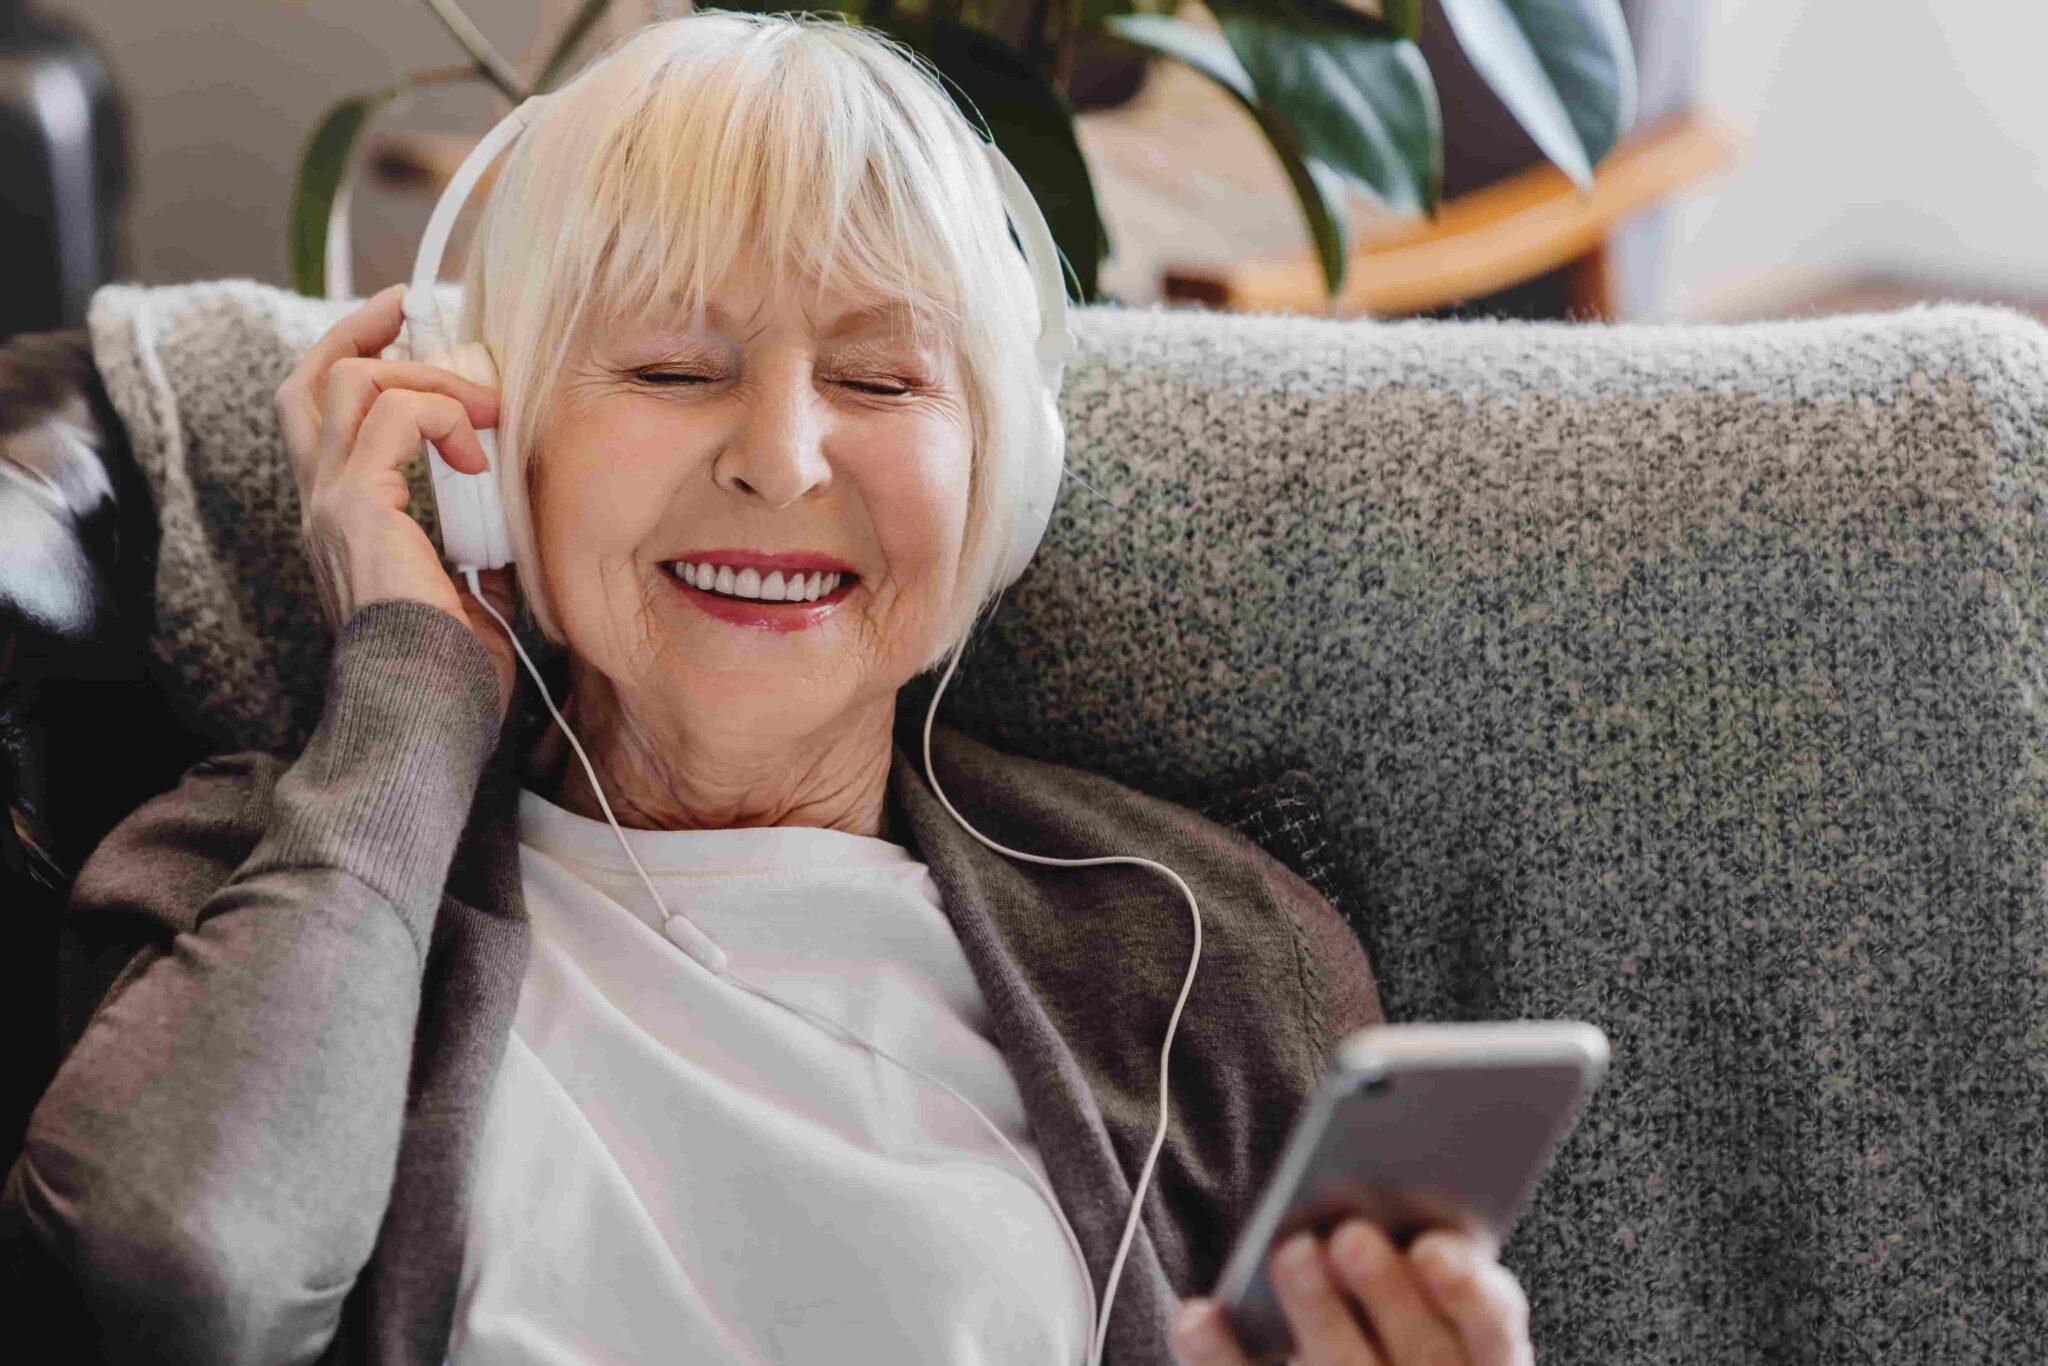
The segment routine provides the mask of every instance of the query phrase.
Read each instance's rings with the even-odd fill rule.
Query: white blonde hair
[[[1040,319],[1029,268],[1009,236],[1001,191],[975,131],[922,57],[882,32],[835,19],[701,10],[626,33],[559,90],[508,153],[472,235],[464,270],[459,340],[485,342],[500,370],[499,480],[524,611],[547,640],[567,641],[545,592],[531,518],[532,458],[556,384],[584,328],[677,306],[693,325],[741,252],[783,278],[838,286],[861,303],[904,301],[931,312],[958,359],[973,436],[968,510],[953,612],[920,673],[963,648],[995,594],[1026,452],[1050,439],[1033,352]]]

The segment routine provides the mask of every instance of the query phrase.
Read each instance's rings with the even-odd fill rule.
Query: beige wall
[[[154,284],[237,275],[286,284],[285,223],[293,169],[302,140],[327,105],[340,95],[375,88],[405,70],[460,62],[460,50],[418,0],[65,0],[60,9],[98,41],[128,102],[132,188],[126,225],[126,278]],[[356,292],[364,295],[404,277],[432,203],[367,190],[355,196]],[[388,116],[385,128],[481,131],[492,110],[486,86],[427,88]],[[465,7],[499,48],[515,58],[536,26],[542,0],[469,0]]]
[[[2048,253],[2041,248],[2048,217],[2048,106],[2038,65],[2048,46],[2048,7],[2011,0],[1912,0],[1873,6],[1866,0],[1712,0],[1702,79],[1704,99],[1753,138],[1745,161],[1724,177],[1682,197],[1670,237],[1663,290],[1650,316],[1687,320],[1741,316],[1776,297],[1817,289],[1864,272],[1882,272],[2001,295],[2048,297]]]

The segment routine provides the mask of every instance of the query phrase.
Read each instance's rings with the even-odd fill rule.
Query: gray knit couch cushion
[[[1610,1035],[1614,1065],[1502,1254],[1533,1300],[1532,1336],[1544,1365],[2037,1361],[2048,1332],[2048,667],[2040,639],[2048,620],[2048,330],[2008,309],[1945,304],[1889,314],[1744,325],[1362,322],[1082,308],[1064,395],[1071,472],[1042,551],[942,700],[940,716],[1006,749],[1074,764],[1192,805],[1236,774],[1298,768],[1322,787],[1391,1019],[1583,1019]],[[327,638],[300,563],[295,499],[270,400],[297,353],[346,308],[234,281],[99,292],[90,315],[98,363],[163,502],[159,651],[185,681],[190,714],[227,744],[297,745],[318,716]],[[903,698],[922,716],[928,680]]]

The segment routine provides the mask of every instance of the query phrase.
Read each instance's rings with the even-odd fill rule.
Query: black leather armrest
[[[0,1019],[10,1054],[24,1064],[0,1107],[0,1171],[13,1162],[25,1121],[54,1067],[54,997],[60,920],[73,875],[110,827],[202,757],[203,743],[178,722],[166,704],[149,654],[159,525],[151,489],[93,364],[87,329],[19,334],[0,344],[0,908],[6,909],[9,952],[0,955]]]
[[[158,526],[150,490],[92,362],[88,332],[80,328],[17,335],[0,346],[0,628],[0,794],[11,818],[0,822],[0,869],[64,882],[111,822],[93,829],[92,812],[113,802],[119,779],[99,763],[90,786],[56,765],[68,756],[67,727],[85,725],[103,753],[123,739],[106,690],[148,687],[147,655]]]

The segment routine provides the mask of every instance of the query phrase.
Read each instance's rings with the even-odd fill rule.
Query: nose
[[[777,510],[831,485],[832,469],[822,450],[831,415],[813,388],[808,365],[779,367],[777,374],[756,384],[729,442],[713,464],[714,479],[724,490],[756,497]]]

